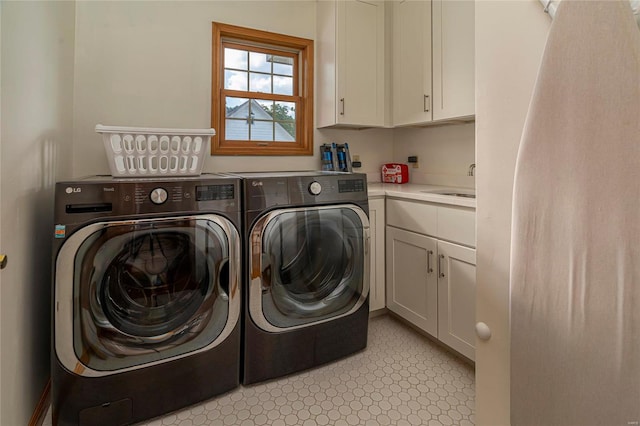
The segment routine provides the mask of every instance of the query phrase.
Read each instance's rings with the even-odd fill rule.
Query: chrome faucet
[[[468,171],[468,176],[474,176],[475,171],[475,167],[476,167],[475,163],[474,163],[470,165]]]

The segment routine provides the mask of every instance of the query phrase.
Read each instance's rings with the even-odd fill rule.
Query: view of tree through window
[[[312,154],[312,87],[312,41],[214,23],[214,60],[212,104],[212,125],[217,131],[211,153],[263,155]]]

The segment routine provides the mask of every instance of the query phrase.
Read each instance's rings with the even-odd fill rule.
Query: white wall
[[[73,71],[75,2],[2,2],[1,31],[1,141],[0,150],[1,174],[0,247],[8,256],[8,266],[2,273],[2,284],[0,288],[1,316],[1,410],[0,425],[26,425],[48,380],[49,372],[51,243],[53,228],[53,185],[56,180],[69,177],[71,164]]]
[[[509,338],[509,292],[510,238],[512,191],[516,155],[527,111],[550,23],[538,0],[518,1],[483,1],[476,2],[476,141],[478,171],[477,176],[477,297],[476,320],[486,322],[493,332],[489,342],[478,341],[476,351],[476,421],[478,425],[509,425],[509,371],[510,367]]]
[[[211,22],[216,21],[314,39],[316,31],[315,1],[209,1],[205,2],[79,2],[77,6],[76,51],[74,111],[75,176],[110,172],[100,138],[94,131],[95,124],[161,127],[210,128],[211,70]],[[315,155],[292,157],[262,157],[206,156],[204,171],[231,171],[300,169],[319,169],[319,145],[327,141],[350,142],[351,150],[369,147],[382,158],[388,159],[391,155],[391,138],[382,133],[361,132],[329,131],[315,133]],[[365,153],[365,166],[377,167],[384,161]]]
[[[324,143],[334,142],[341,143],[348,142],[351,156],[358,155],[362,164],[362,168],[353,170],[356,172],[366,173],[370,182],[380,182],[381,178],[381,165],[390,161],[393,156],[394,129],[367,129],[363,130],[341,129],[324,129],[320,130],[316,130],[314,143],[315,149],[319,152],[319,146]],[[319,158],[314,157],[313,164],[307,169],[319,169],[320,165]]]
[[[393,157],[395,162],[406,163],[409,156],[418,156],[419,168],[414,168],[409,164],[410,182],[429,184],[475,188],[475,178],[468,176],[469,166],[475,162],[475,123],[468,123],[420,128],[399,128],[394,130],[394,153]]]

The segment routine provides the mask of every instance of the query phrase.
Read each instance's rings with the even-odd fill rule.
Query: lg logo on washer
[[[263,186],[263,182],[261,181],[252,181],[252,186],[256,187],[259,186]]]
[[[67,187],[65,191],[67,194],[78,193],[82,192],[82,191],[81,187]]]

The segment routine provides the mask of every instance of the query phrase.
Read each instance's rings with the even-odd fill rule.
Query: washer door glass
[[[223,332],[229,313],[229,238],[220,225],[207,219],[183,218],[128,222],[108,223],[89,234],[79,247],[74,260],[74,306],[73,335],[75,356],[85,365],[94,370],[117,370],[160,360],[202,348],[214,341]]]
[[[270,216],[263,225],[257,224],[254,230],[264,226],[260,244],[261,249],[259,278],[251,282],[261,285],[250,288],[253,307],[252,318],[259,317],[277,328],[288,328],[316,322],[346,314],[363,303],[368,293],[368,285],[365,281],[365,243],[363,217],[366,221],[365,213],[358,214],[354,208],[337,207],[284,211]],[[260,313],[255,307],[256,294],[260,294]],[[259,239],[259,231],[251,236]],[[256,259],[255,252],[251,260]]]

